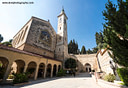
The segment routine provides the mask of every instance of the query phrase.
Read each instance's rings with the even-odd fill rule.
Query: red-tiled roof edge
[[[25,54],[39,57],[47,58],[53,60],[59,61],[62,62],[61,60],[56,59],[46,56],[45,56],[38,54],[25,51],[12,47],[10,47],[0,44],[0,49],[3,49],[12,51]]]

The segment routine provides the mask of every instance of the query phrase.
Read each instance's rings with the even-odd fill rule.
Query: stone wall
[[[96,61],[95,63],[96,55],[97,54],[85,54],[81,55],[75,55],[76,58],[78,63],[78,71],[82,71],[81,70],[85,71],[85,64],[87,64],[87,63],[91,65],[91,70],[95,70],[96,66],[95,68]]]
[[[113,71],[111,67],[110,62],[110,60],[113,64],[114,66],[114,62],[113,62],[111,57],[109,56],[108,51],[107,49],[103,49],[100,51],[98,51],[97,55],[97,59],[99,62],[99,64],[101,71],[105,72],[107,74],[112,73],[113,75]]]

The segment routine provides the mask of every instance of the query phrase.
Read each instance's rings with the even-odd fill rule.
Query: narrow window
[[[59,37],[59,40],[61,40],[61,37]]]

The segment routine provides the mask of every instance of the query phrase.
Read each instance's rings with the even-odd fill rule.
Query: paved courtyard
[[[29,84],[21,86],[0,86],[0,88],[100,88],[95,82],[89,74],[87,74],[83,73],[78,75],[75,77],[71,77],[73,76],[69,77],[58,78],[46,79],[34,81],[31,81]]]

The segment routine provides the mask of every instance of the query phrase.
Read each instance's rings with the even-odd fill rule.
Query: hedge
[[[121,82],[122,80],[127,87],[128,85],[128,68],[119,68],[118,67],[117,72],[121,80]]]

